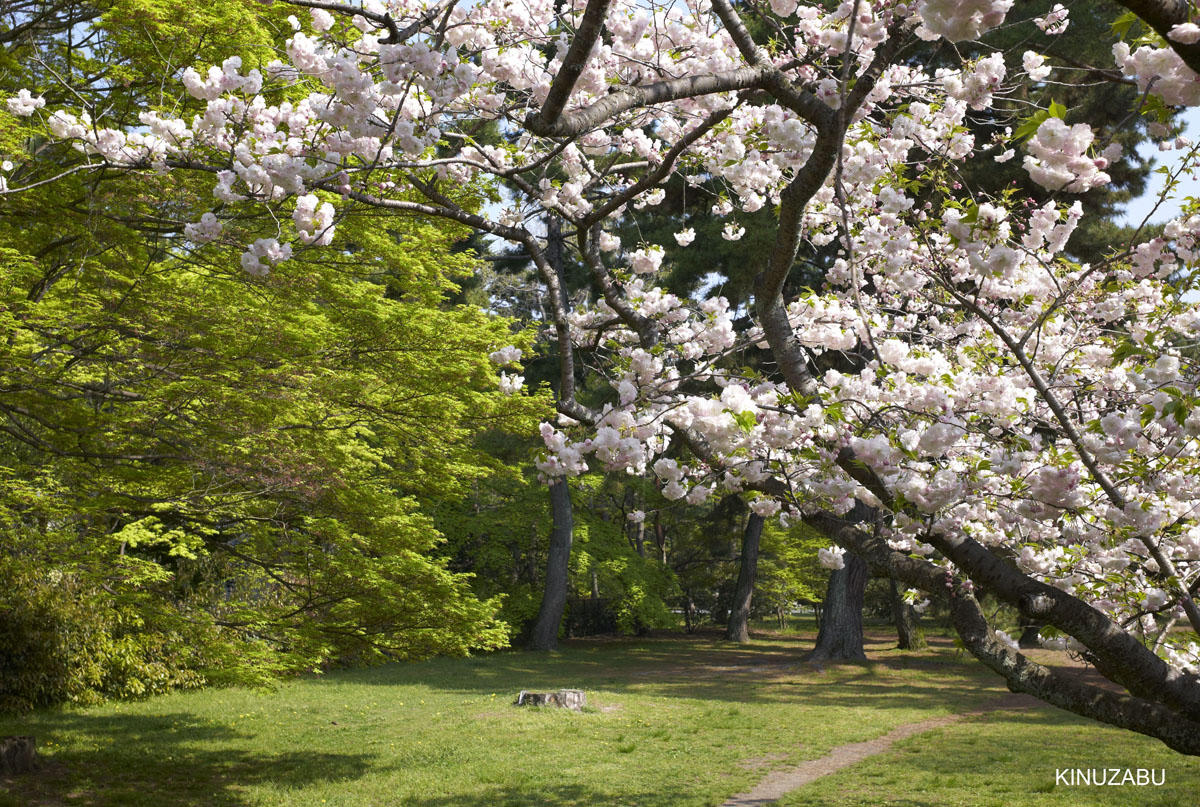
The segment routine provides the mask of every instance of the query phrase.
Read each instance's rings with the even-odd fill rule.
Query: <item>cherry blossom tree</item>
[[[147,110],[138,129],[110,128],[96,110],[49,108],[28,92],[7,100],[13,114],[43,117],[51,135],[87,156],[75,170],[209,171],[219,206],[180,235],[194,246],[223,239],[222,217],[249,203],[277,210],[278,234],[244,246],[243,265],[252,275],[284,270],[299,251],[322,248],[342,214],[357,205],[454,220],[525,248],[545,285],[559,370],[556,422],[541,426],[547,452],[538,466],[549,483],[597,467],[659,478],[666,497],[696,503],[726,492],[744,493],[761,518],[810,524],[831,540],[821,557],[832,569],[845,565],[847,551],[924,596],[944,599],[966,648],[1016,690],[1085,716],[1155,737],[1181,752],[1200,755],[1200,518],[1200,417],[1196,352],[1200,310],[1189,301],[1200,214],[1188,209],[1157,236],[1112,245],[1108,258],[1081,265],[1066,247],[1083,213],[1074,195],[1110,181],[1105,168],[1122,157],[1105,134],[1052,105],[1038,114],[1007,102],[1013,87],[1070,79],[1070,68],[1035,51],[1039,42],[1072,35],[1068,11],[1060,5],[1029,25],[1028,53],[989,55],[930,72],[904,58],[915,41],[973,41],[1005,23],[1013,0],[852,0],[821,5],[782,0],[510,0],[506,2],[286,0],[298,9],[286,55],[259,70],[232,59],[181,81],[208,109],[190,121]],[[734,310],[724,298],[680,299],[654,282],[676,250],[705,248],[687,228],[670,243],[620,243],[614,222],[662,200],[662,185],[674,176],[724,187],[711,206],[730,242],[745,234],[738,216],[771,206],[777,222],[773,249],[754,273],[753,310]],[[1115,43],[1108,73],[1142,91],[1136,114],[1200,101],[1200,31],[1185,2],[1124,2],[1145,23],[1143,37]],[[1083,653],[1119,692],[1035,663],[989,623],[976,598],[980,589],[1053,629],[1044,640]],[[984,195],[963,184],[956,167],[967,161],[1020,159],[1033,180],[1056,194],[1042,205],[1012,193]],[[572,308],[546,255],[545,217],[562,220],[564,242],[589,269],[594,298]],[[822,288],[795,292],[786,283],[810,246],[839,251]],[[1012,115],[1014,132],[998,141],[977,142],[964,123],[983,110]],[[450,189],[501,182],[510,189],[492,206],[464,208]],[[589,407],[576,393],[584,366],[611,382],[611,400]],[[1162,144],[1179,150],[1178,173],[1194,169],[1198,152],[1183,140]],[[750,349],[770,352],[766,371],[746,370],[737,358]],[[518,363],[504,353],[506,392],[520,394]]]

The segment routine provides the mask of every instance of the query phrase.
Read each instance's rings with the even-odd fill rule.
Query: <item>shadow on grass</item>
[[[230,727],[202,721],[187,713],[155,715],[92,715],[62,712],[42,715],[37,730],[42,737],[85,736],[99,743],[83,750],[71,744],[44,758],[37,772],[0,780],[0,807],[76,804],[93,805],[169,805],[173,807],[209,807],[247,804],[245,788],[270,782],[284,788],[298,788],[321,782],[347,781],[381,769],[373,755],[358,753],[325,753],[315,752],[257,753],[229,746],[248,736]]]
[[[516,786],[493,787],[474,794],[459,794],[441,797],[405,799],[402,807],[600,807],[605,804],[614,807],[666,807],[690,801],[688,790],[679,786],[668,786],[648,792],[621,792],[619,796],[582,785],[557,785],[549,787],[528,788]]]
[[[957,711],[1003,695],[1000,679],[972,659],[956,655],[948,642],[918,653],[903,653],[881,646],[880,636],[872,636],[869,661],[815,665],[801,662],[801,643],[773,638],[748,646],[686,638],[623,641],[620,654],[613,654],[614,640],[571,640],[557,653],[502,652],[469,659],[444,659],[339,672],[310,680],[317,686],[370,686],[427,685],[434,689],[474,695],[544,689],[574,688],[633,696],[644,695],[751,704],[795,703],[799,699],[817,706],[906,710],[943,706]]]

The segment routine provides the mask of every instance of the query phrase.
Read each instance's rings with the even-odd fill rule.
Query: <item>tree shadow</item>
[[[696,797],[681,785],[666,785],[653,791],[635,792],[605,792],[580,784],[563,785],[549,787],[528,788],[517,786],[494,786],[473,794],[461,794],[404,800],[403,807],[600,807],[605,804],[614,807],[671,807],[684,803],[694,803]]]
[[[515,698],[519,690],[583,689],[600,698],[650,696],[744,704],[793,704],[799,701],[814,707],[913,711],[922,709],[965,710],[1006,694],[1000,679],[972,658],[956,656],[952,647],[935,647],[915,655],[871,648],[868,661],[816,665],[802,662],[794,644],[767,643],[747,646],[690,639],[628,641],[619,655],[612,654],[613,640],[571,640],[557,653],[504,652],[466,660],[439,660],[340,672],[313,680],[317,686],[348,684],[374,686],[423,685],[445,692],[458,692],[469,697],[504,692]]]
[[[38,723],[39,743],[50,737],[86,736],[99,742],[90,747],[70,742],[42,759],[37,771],[0,780],[0,806],[17,805],[36,807],[74,803],[93,805],[170,805],[174,807],[216,807],[248,804],[249,787],[270,782],[283,788],[299,788],[321,782],[348,781],[382,769],[370,753],[258,752],[230,747],[236,741],[250,736],[226,725],[204,721],[184,712],[156,715],[94,715],[65,711],[41,715]]]

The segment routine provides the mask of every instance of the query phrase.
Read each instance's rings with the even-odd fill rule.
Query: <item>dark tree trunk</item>
[[[552,526],[543,595],[538,615],[531,632],[528,649],[538,651],[555,650],[568,595],[569,564],[573,535],[573,517],[569,486],[565,477],[549,486],[552,509]],[[563,241],[560,218],[551,214],[546,220],[547,232],[546,259],[558,276],[561,300],[564,306],[568,303],[563,252]]]
[[[0,738],[0,773],[7,776],[27,773],[33,770],[37,764],[36,741],[34,736],[6,736]]]
[[[1018,641],[1018,646],[1023,649],[1040,648],[1039,634],[1042,627],[1044,627],[1044,623],[1040,622],[1036,622],[1024,626],[1024,629]]]
[[[752,597],[755,584],[760,541],[765,519],[752,511],[748,519],[743,537],[739,575],[731,609],[725,638],[730,641],[746,644],[750,642],[748,627]]]
[[[916,624],[916,614],[911,605],[905,602],[898,588],[895,578],[889,578],[889,583],[893,616],[898,635],[898,649],[905,650],[916,650],[924,648],[926,644],[925,637]]]
[[[864,659],[862,612],[868,573],[865,561],[847,551],[844,556],[845,566],[831,573],[823,609],[821,624],[814,649],[804,658],[809,661]]]
[[[573,535],[573,517],[569,486],[565,477],[549,486],[552,508],[553,525],[551,533],[543,595],[538,615],[531,632],[528,649],[542,651],[557,649],[558,634],[567,599],[569,564]]]

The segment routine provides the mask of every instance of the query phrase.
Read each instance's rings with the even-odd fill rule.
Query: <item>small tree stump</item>
[[[36,764],[36,747],[35,736],[8,736],[0,738],[0,774],[11,775],[26,773],[32,770]]]
[[[521,706],[545,706],[570,709],[576,711],[581,711],[586,704],[586,695],[583,690],[569,689],[563,689],[556,692],[533,692],[521,690],[514,705]]]

